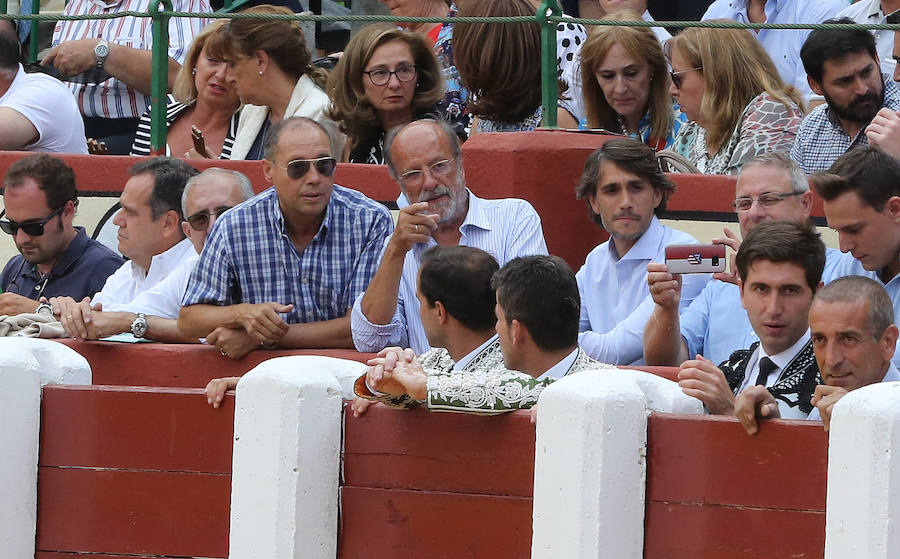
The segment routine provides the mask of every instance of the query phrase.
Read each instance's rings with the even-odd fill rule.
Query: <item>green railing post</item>
[[[5,14],[7,14],[8,8],[8,1],[6,0],[0,0],[0,13]]]
[[[543,0],[536,17],[541,29],[541,41],[542,59],[541,66],[543,126],[553,128],[557,127],[557,100],[558,96],[556,42],[556,23],[548,20],[548,16],[561,17],[561,10],[557,0]]]
[[[152,52],[152,61],[153,69],[151,85],[151,152],[165,154],[167,128],[166,123],[166,95],[168,87],[168,47],[169,43],[168,26],[169,17],[160,13],[159,7],[162,3],[164,11],[173,11],[171,0],[153,0],[149,7],[149,12],[152,19],[152,35],[153,39]]]
[[[36,20],[31,20],[31,27],[29,43],[29,62],[33,62],[37,61],[40,41],[40,21],[35,19]],[[40,14],[40,0],[34,0],[32,4],[32,14]]]

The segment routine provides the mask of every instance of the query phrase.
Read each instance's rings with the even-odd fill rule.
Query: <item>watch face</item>
[[[109,49],[108,44],[104,43],[98,43],[95,49],[95,55],[99,57],[104,57],[108,55]]]

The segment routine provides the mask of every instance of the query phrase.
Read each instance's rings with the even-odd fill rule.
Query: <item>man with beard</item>
[[[439,121],[422,119],[388,132],[384,146],[385,161],[410,205],[400,210],[394,233],[385,243],[379,266],[367,290],[356,299],[351,314],[351,330],[354,344],[359,351],[376,352],[390,346],[409,347],[418,355],[430,348],[421,319],[416,295],[417,277],[424,252],[433,245],[459,245],[480,248],[493,256],[501,266],[515,257],[547,253],[539,216],[528,202],[518,199],[487,200],[479,198],[466,188],[458,138],[452,128]]]
[[[823,96],[827,103],[812,110],[803,121],[790,154],[806,174],[827,169],[844,153],[852,147],[868,143],[866,128],[883,106],[894,111],[900,110],[900,91],[889,76],[881,74],[874,36],[866,30],[814,30],[801,48],[801,56],[810,86],[814,92]],[[828,20],[824,23],[855,23],[847,17],[837,20]]]

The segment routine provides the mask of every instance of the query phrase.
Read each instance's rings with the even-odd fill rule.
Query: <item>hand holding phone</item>
[[[695,245],[670,245],[665,248],[666,267],[669,273],[676,274],[709,273],[724,272],[726,263],[726,246],[721,244],[697,244]]]

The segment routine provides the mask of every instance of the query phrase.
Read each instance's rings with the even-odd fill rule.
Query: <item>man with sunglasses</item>
[[[240,172],[213,167],[188,179],[181,198],[182,212],[186,219],[180,223],[181,229],[190,241],[196,253],[186,257],[180,265],[156,285],[142,292],[126,305],[116,305],[116,312],[106,311],[92,311],[87,339],[98,339],[116,334],[130,332],[139,312],[144,315],[148,327],[143,337],[165,341],[196,341],[196,338],[173,338],[165,333],[176,332],[176,323],[187,284],[212,225],[221,214],[253,196],[252,186],[248,178]]]
[[[273,125],[264,142],[263,174],[274,185],[251,200],[222,216],[214,227],[188,283],[178,323],[180,331],[213,342],[223,355],[236,359],[262,344],[294,348],[328,348],[351,347],[349,310],[355,297],[366,288],[375,270],[380,249],[393,227],[388,209],[356,191],[332,184],[336,165],[330,134],[318,123],[308,118],[292,117]]]
[[[732,273],[717,274],[679,316],[678,306],[681,296],[681,276],[668,273],[665,263],[648,264],[648,282],[654,305],[653,312],[644,329],[644,357],[648,365],[678,366],[686,360],[702,355],[714,364],[724,362],[736,347],[748,347],[759,339],[741,303],[741,295],[732,263]],[[760,155],[744,166],[736,184],[736,197],[732,205],[737,215],[741,233],[744,238],[759,224],[771,221],[782,220],[804,223],[809,221],[812,198],[808,182],[801,169],[783,151]],[[838,265],[852,261],[835,249],[826,247],[826,264],[822,279],[826,283],[847,273],[837,271]],[[729,229],[725,227],[724,236],[712,241],[728,245],[736,251],[741,244]]]
[[[189,240],[185,238],[181,227],[182,213],[180,202],[186,181],[199,172],[182,160],[167,157],[157,157],[144,160],[128,169],[131,176],[124,186],[120,199],[121,208],[112,221],[118,226],[119,251],[130,259],[111,275],[102,288],[93,298],[79,301],[69,297],[52,298],[50,303],[68,336],[76,340],[97,339],[123,331],[117,324],[123,317],[131,320],[128,330],[136,337],[175,342],[193,341],[177,332],[174,321],[159,321],[140,312],[133,313],[131,305],[140,294],[154,287],[170,275],[179,273],[180,267],[192,265],[189,258],[195,251]]]
[[[72,226],[78,202],[74,172],[62,160],[47,154],[36,154],[23,157],[11,165],[4,179],[4,201],[6,220],[0,222],[0,229],[11,236],[20,254],[10,259],[0,275],[0,315],[12,315],[35,312],[42,297],[68,296],[79,299],[92,295],[101,289],[106,280],[123,262],[122,258],[100,243],[90,238],[82,227]]]
[[[435,244],[471,246],[489,252],[501,266],[515,257],[547,253],[539,216],[527,201],[516,199],[487,200],[479,198],[466,188],[458,137],[450,126],[440,121],[421,119],[390,131],[385,138],[384,151],[385,161],[409,204],[401,209],[394,233],[384,245],[378,270],[367,290],[353,302],[352,323],[353,342],[359,351],[376,352],[390,346],[410,347],[418,355],[430,348],[421,319],[416,295],[417,277],[424,252]]]

